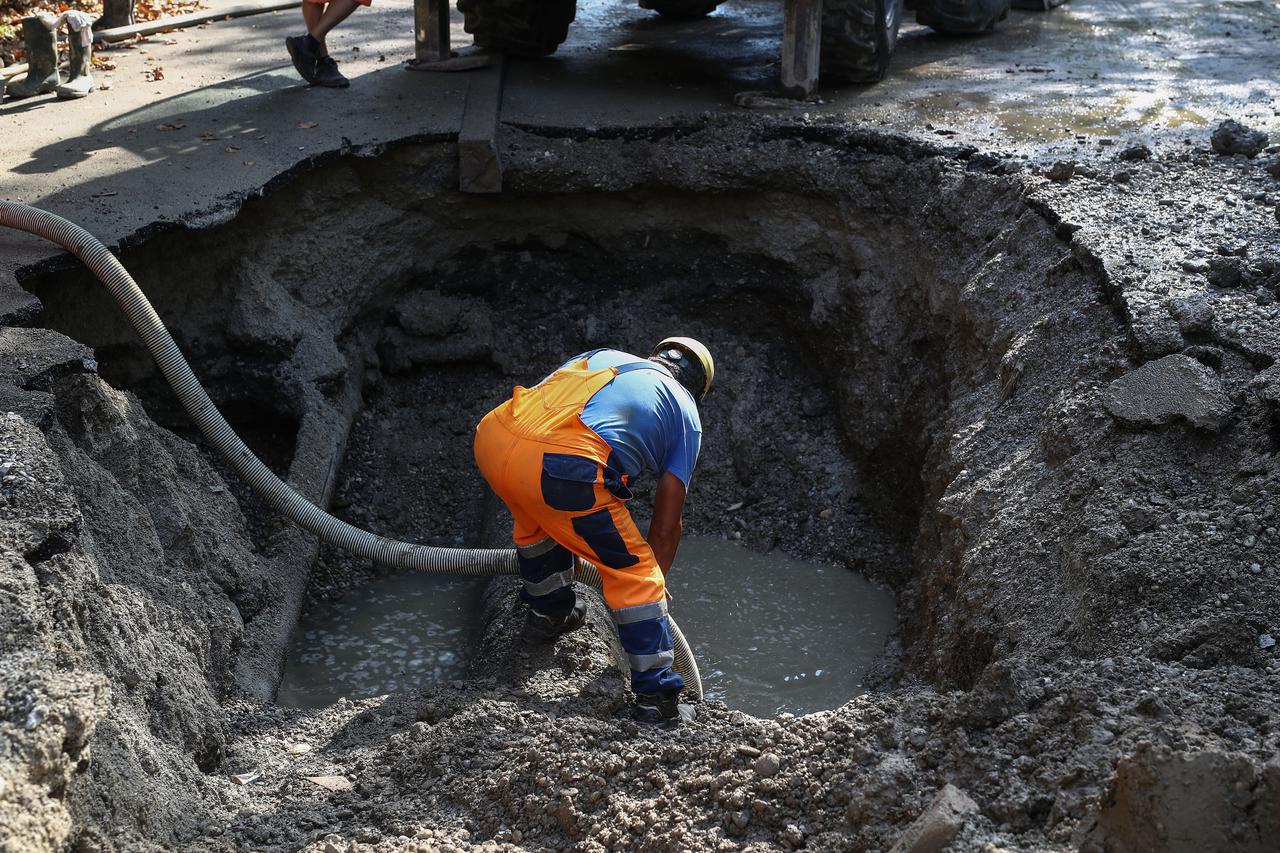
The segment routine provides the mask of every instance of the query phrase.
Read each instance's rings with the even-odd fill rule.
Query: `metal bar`
[[[448,0],[414,0],[415,50],[415,63],[439,62],[450,58],[450,28],[449,17],[450,5]]]
[[[819,76],[822,10],[822,0],[786,0],[784,7],[784,27],[781,70],[782,86],[785,92],[793,97],[804,98],[812,94],[816,87]]]

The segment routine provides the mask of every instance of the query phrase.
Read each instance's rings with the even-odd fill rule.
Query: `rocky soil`
[[[726,355],[723,383],[708,402],[706,450],[691,497],[689,528],[859,568],[899,593],[900,634],[876,690],[830,712],[762,721],[710,701],[677,731],[642,730],[625,717],[626,688],[605,612],[551,648],[523,647],[511,582],[490,587],[473,678],[435,690],[293,711],[264,701],[311,576],[310,601],[339,591],[373,569],[313,544],[236,490],[188,437],[127,330],[81,272],[29,270],[26,283],[46,304],[37,326],[0,329],[0,555],[0,685],[0,835],[8,849],[405,850],[939,850],[1271,850],[1279,834],[1280,550],[1276,531],[1280,242],[1271,151],[1237,152],[1238,133],[1144,153],[1131,147],[1043,170],[966,148],[936,148],[843,125],[751,118],[617,132],[512,131],[505,152],[512,192],[498,200],[456,195],[450,145],[420,142],[330,163],[246,204],[236,220],[196,232],[161,234],[124,254],[214,391],[267,441],[294,427],[289,478],[354,522],[440,544],[499,543],[503,526],[465,463],[469,425],[513,383],[535,378],[566,354],[611,341],[639,349],[678,320]],[[315,221],[343,222],[342,243],[321,247]]]

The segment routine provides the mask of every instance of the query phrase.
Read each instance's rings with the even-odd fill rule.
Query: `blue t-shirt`
[[[696,404],[692,396],[663,366],[655,364],[655,369],[634,370],[621,374],[594,395],[588,402],[581,415],[584,424],[603,438],[615,452],[623,471],[631,480],[646,470],[659,475],[669,471],[679,478],[687,489],[700,451],[701,423]],[[594,370],[647,360],[618,350],[607,349],[590,356],[587,368]],[[567,362],[565,366],[580,360],[584,353]]]

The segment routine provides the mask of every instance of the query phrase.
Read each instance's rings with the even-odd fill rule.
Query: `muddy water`
[[[276,702],[287,707],[323,707],[345,697],[355,699],[443,683],[464,676],[470,651],[479,640],[479,602],[483,581],[412,574],[375,579],[327,606],[305,616],[295,632]]]
[[[794,560],[780,553],[760,554],[727,540],[689,537],[682,542],[672,579],[673,611],[697,653],[707,695],[753,715],[770,716],[784,711],[799,713],[834,708],[863,691],[863,672],[878,658],[895,623],[893,595],[845,569]],[[324,707],[343,697],[357,699],[439,684],[463,677],[479,633],[478,606],[482,581],[411,574],[376,579],[305,616],[294,637],[276,701],[287,707]]]
[[[794,560],[776,551],[763,555],[730,541],[708,538],[686,538],[681,544],[669,581],[674,599],[671,606],[698,659],[707,696],[757,716],[771,716],[781,712],[804,713],[837,707],[864,691],[863,674],[879,658],[895,623],[893,595],[847,569]]]

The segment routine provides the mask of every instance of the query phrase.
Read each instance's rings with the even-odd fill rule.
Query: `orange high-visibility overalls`
[[[624,504],[631,496],[619,467],[611,462],[612,450],[606,441],[584,424],[580,416],[591,397],[621,373],[636,369],[662,369],[647,360],[593,371],[587,367],[587,356],[559,370],[533,388],[515,387],[512,398],[489,412],[477,427],[474,448],[477,464],[488,483],[509,508],[515,520],[514,536],[525,582],[525,599],[536,607],[568,589],[568,607],[572,607],[572,561],[566,553],[554,572],[538,569],[558,546],[599,566],[605,598],[630,661],[633,691],[652,692],[679,690],[684,682],[674,669],[663,572]]]

